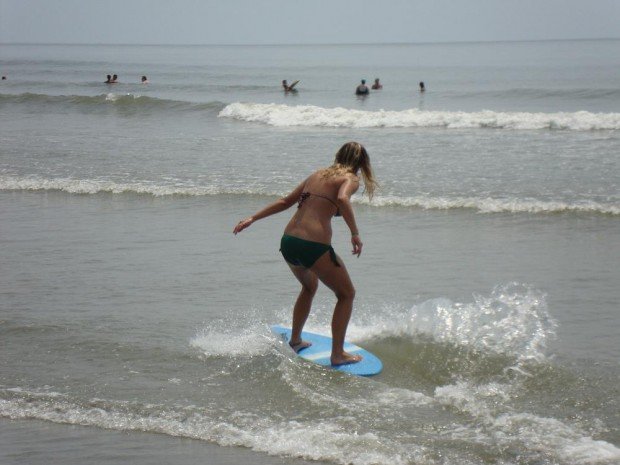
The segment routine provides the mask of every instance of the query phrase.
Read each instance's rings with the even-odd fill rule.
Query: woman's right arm
[[[286,196],[277,200],[249,217],[240,221],[234,228],[233,233],[236,234],[247,228],[254,222],[260,219],[267,217],[285,210],[289,208],[296,203],[300,196],[306,183],[305,180]]]

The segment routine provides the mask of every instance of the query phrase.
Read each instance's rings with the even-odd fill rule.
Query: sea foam
[[[560,463],[580,465],[607,464],[617,463],[620,458],[620,449],[608,442],[595,439],[577,426],[556,419],[523,412],[516,412],[509,408],[502,412],[505,404],[515,388],[509,384],[493,383],[478,385],[460,381],[452,385],[441,386],[436,389],[434,398],[438,404],[474,418],[474,422],[468,426],[456,424],[446,428],[444,436],[453,440],[482,445],[492,444],[505,450],[523,447],[529,451],[536,451],[536,455],[549,458],[551,463]]]

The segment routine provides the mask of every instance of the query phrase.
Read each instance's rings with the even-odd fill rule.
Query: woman
[[[355,290],[344,264],[331,247],[331,217],[342,216],[351,232],[352,253],[359,257],[362,251],[363,244],[359,234],[350,200],[351,195],[358,190],[360,184],[359,171],[364,182],[365,192],[372,198],[376,185],[367,152],[360,143],[350,142],[341,147],[332,166],[316,171],[285,197],[269,205],[252,216],[239,222],[233,232],[237,234],[258,220],[285,210],[298,203],[297,210],[286,227],[281,242],[281,253],[302,287],[294,307],[291,339],[289,343],[297,353],[311,344],[301,339],[302,330],[310,311],[312,302],[320,280],[334,292],[337,298],[332,320],[332,345],[331,362],[334,366],[359,362],[362,357],[344,351],[345,334],[352,311]]]

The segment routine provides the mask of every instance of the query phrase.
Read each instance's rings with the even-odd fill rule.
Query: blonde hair
[[[361,169],[361,175],[364,182],[364,191],[371,201],[377,185],[366,149],[360,144],[356,142],[348,142],[341,147],[336,154],[334,164],[325,170],[325,177],[344,174],[350,172],[356,175]]]

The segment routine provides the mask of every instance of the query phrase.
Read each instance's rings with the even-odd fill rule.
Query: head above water
[[[374,174],[372,169],[367,151],[361,144],[352,141],[344,144],[336,153],[333,168],[344,168],[356,174],[361,170],[361,175],[364,182],[364,190],[368,195],[370,200],[373,197],[377,184],[374,178]]]
[[[361,84],[365,84],[366,82],[365,78],[364,80],[363,78],[361,81]]]

